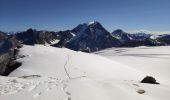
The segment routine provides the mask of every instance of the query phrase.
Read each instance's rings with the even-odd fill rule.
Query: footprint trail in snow
[[[71,100],[70,93],[67,91],[65,91],[66,86],[67,88],[67,83],[65,82],[68,82],[60,79],[49,77],[42,77],[35,80],[34,77],[32,80],[30,76],[29,79],[23,78],[23,77],[21,78],[4,78],[4,82],[0,82],[0,96],[3,95],[17,95],[21,93],[21,94],[25,92],[27,92],[24,94],[29,94],[29,92],[31,96],[32,94],[32,98],[37,98],[45,94],[48,95],[48,92],[52,91],[53,89],[60,88],[60,92],[64,94],[66,98],[69,98],[66,100]]]

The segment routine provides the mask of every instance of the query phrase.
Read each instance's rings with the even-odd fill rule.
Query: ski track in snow
[[[63,65],[64,69],[64,70],[66,74],[70,81],[71,80],[79,79],[87,76],[84,76],[86,75],[75,77],[71,77],[71,75],[69,73],[69,69],[68,65],[71,59],[71,58],[75,56],[77,52],[76,52],[71,55],[65,53],[66,56],[67,54],[67,60],[65,62],[64,67]],[[84,72],[83,72],[84,74],[86,73]]]

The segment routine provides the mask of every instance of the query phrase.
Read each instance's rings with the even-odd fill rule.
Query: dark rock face
[[[11,59],[9,58],[11,58],[11,54],[9,53],[4,53],[6,54],[1,54],[0,57],[0,75],[3,75],[6,70],[6,68],[8,64],[8,62],[9,64]]]
[[[52,41],[56,39],[57,39],[57,37],[55,33],[56,32],[41,31],[37,31],[32,29],[28,29],[27,31],[15,34],[16,38],[24,44],[31,45],[38,44],[42,44],[49,43],[50,45],[51,41]]]
[[[157,80],[151,76],[147,76],[140,82],[143,83],[156,84],[161,84],[155,81]]]
[[[88,24],[81,24],[77,26],[77,27],[72,30],[73,33],[74,31],[75,37],[73,37],[70,41],[66,43],[66,47],[70,49],[78,51],[91,52],[97,51],[102,49],[109,48],[114,46],[118,46],[120,45],[120,41],[114,37],[107,31],[103,27],[99,22],[94,22],[90,24],[86,23]]]
[[[14,68],[13,64],[14,66],[16,62],[15,61],[15,57],[17,53],[16,54],[16,49],[22,46],[19,42],[19,41],[16,40],[15,36],[11,35],[6,35],[2,37],[0,37],[1,38],[0,43],[0,75],[3,75],[7,72],[11,72],[7,69],[12,68]]]
[[[163,34],[165,35],[160,35],[157,39],[158,41],[165,44],[166,45],[170,45],[170,34]]]
[[[71,30],[71,32],[75,34],[76,35],[86,30],[88,26],[88,23],[82,23],[84,24],[79,24],[78,26]]]
[[[12,61],[14,62],[10,62],[7,66],[5,70],[2,74],[3,76],[7,76],[13,71],[22,65],[22,63],[20,62]]]
[[[60,31],[56,33],[58,38],[60,41],[56,44],[55,44],[51,46],[58,47],[64,47],[68,41],[74,37],[72,33],[70,33],[72,32],[68,30],[66,31]]]
[[[2,40],[8,36],[4,33],[5,32],[0,31],[0,40]]]
[[[113,37],[114,36],[121,41],[124,42],[132,40],[132,38],[131,34],[127,33],[120,29],[118,29],[112,32]]]
[[[24,32],[18,33],[15,34],[16,38],[22,42],[24,44],[32,45],[35,44],[36,40],[35,36],[36,37],[37,36],[37,32],[36,31],[32,29],[28,29],[28,30]]]

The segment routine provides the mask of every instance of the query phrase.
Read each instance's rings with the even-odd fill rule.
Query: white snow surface
[[[90,21],[92,22],[88,22],[87,25],[91,25],[97,22],[98,21]]]
[[[170,96],[170,65],[170,47],[167,46],[163,47],[148,47],[126,48],[112,48],[90,54],[86,53],[73,51],[65,48],[58,48],[40,45],[30,46],[23,45],[25,46],[21,49],[19,53],[20,57],[18,61],[22,62],[22,66],[17,69],[10,74],[10,77],[6,77],[0,76],[0,100],[65,100],[128,100],[169,100]],[[160,84],[159,85],[151,84],[139,83],[146,75],[150,75],[155,77]],[[142,94],[138,93],[139,90],[143,90],[146,92]]]
[[[147,75],[155,76],[161,83],[170,84],[170,79],[169,81],[170,73],[170,46],[154,47],[148,47],[140,46],[142,47],[130,48],[114,48],[108,49],[101,51],[95,52],[95,54],[98,54],[105,57],[118,62],[126,65],[137,70],[139,70],[143,72],[147,73]]]

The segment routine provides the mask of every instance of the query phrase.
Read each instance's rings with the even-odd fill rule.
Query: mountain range
[[[90,52],[88,53],[93,52],[113,47],[126,47],[147,46],[165,46],[170,45],[170,34],[155,35],[151,34],[141,33],[135,33],[131,34],[123,31],[124,30],[118,29],[112,32],[107,31],[99,22],[95,21],[92,22],[80,24],[74,28],[70,30],[60,31],[56,32],[52,31],[38,31],[34,29],[31,28],[27,30],[22,32],[18,32],[14,34],[10,34],[0,31],[0,75],[8,75],[9,72],[19,66],[18,62],[15,61],[17,53],[18,52],[20,47],[22,47],[22,44],[29,45],[33,45],[37,44],[48,45],[55,47],[61,48],[64,47],[77,51]]]
[[[112,32],[107,31],[99,22],[95,21],[92,22],[80,24],[74,28],[70,30],[60,31],[56,32],[52,31],[38,31],[34,29],[31,28],[23,32],[18,32],[12,35],[20,42],[20,43],[28,45],[41,44],[50,44],[51,46],[58,47],[65,47],[76,51],[93,52],[104,49],[114,47],[127,47],[146,46],[161,46],[170,45],[170,34],[155,35],[151,34],[143,33],[127,33],[120,29],[118,29]],[[2,41],[3,39],[5,33],[3,32],[2,31],[0,37]],[[54,44],[52,42],[56,40],[60,41]]]

